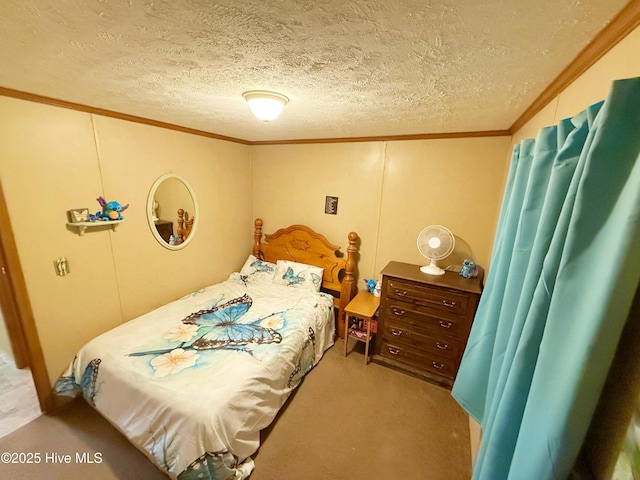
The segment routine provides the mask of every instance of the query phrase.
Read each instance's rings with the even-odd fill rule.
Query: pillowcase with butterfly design
[[[322,268],[301,263],[285,260],[278,260],[276,266],[273,283],[280,284],[297,288],[307,288],[317,292],[319,291],[322,283],[323,272]]]
[[[252,254],[250,254],[242,268],[239,272],[245,282],[250,283],[273,283],[274,275],[276,268],[276,264],[260,260]]]

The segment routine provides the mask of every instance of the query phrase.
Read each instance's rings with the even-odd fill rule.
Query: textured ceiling
[[[595,36],[624,6],[628,0],[273,0],[170,0],[2,0],[0,18],[0,86],[8,88],[250,141],[359,137],[495,130],[506,130]],[[279,119],[266,125],[252,116],[241,93],[255,89],[274,90],[291,98]]]

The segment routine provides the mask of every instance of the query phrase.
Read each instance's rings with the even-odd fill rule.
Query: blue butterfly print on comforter
[[[247,313],[252,304],[252,299],[246,294],[221,305],[194,313],[181,321],[186,324],[193,324],[211,328],[207,333],[191,344],[192,348],[200,350],[214,349],[229,346],[242,346],[252,343],[265,344],[281,342],[282,338],[280,334],[271,328],[262,327],[259,323],[262,319],[246,324],[239,323],[236,321]]]
[[[79,385],[77,382],[76,378],[73,374],[61,377],[56,384],[55,389],[56,393],[66,393],[81,390],[84,396],[91,405],[95,406],[95,398],[98,392],[97,381],[99,366],[101,362],[101,358],[95,358],[88,363],[83,373]],[[77,356],[74,361],[74,364],[77,360]]]
[[[260,323],[271,316],[282,314],[283,312],[274,313],[268,316],[249,323],[238,323],[240,319],[248,312],[252,304],[252,298],[245,294],[225,303],[193,313],[182,319],[182,323],[199,326],[198,332],[205,331],[197,339],[188,345],[182,344],[176,348],[202,350],[208,350],[243,347],[251,343],[263,344],[281,343],[282,335],[272,328],[261,326]],[[153,354],[162,354],[170,352],[172,349],[130,353],[129,356],[139,356]]]

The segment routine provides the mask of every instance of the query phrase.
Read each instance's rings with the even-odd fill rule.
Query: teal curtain
[[[526,140],[514,148],[486,284],[452,392],[453,397],[482,426],[482,438],[472,477],[478,480],[526,480],[565,479],[570,475],[593,414],[640,279],[640,78],[614,81],[606,100],[555,126],[542,129],[535,140]]]

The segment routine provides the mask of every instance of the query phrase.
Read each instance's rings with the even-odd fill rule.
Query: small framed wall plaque
[[[338,202],[338,197],[334,196],[326,196],[325,199],[325,214],[330,214],[335,215],[337,214]]]
[[[78,208],[76,209],[72,209],[67,211],[69,223],[77,223],[88,222],[90,221],[89,216],[89,208]]]

